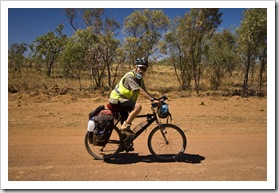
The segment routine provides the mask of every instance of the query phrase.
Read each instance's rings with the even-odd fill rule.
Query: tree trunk
[[[48,61],[47,64],[47,76],[50,77],[51,75],[52,67],[54,63],[54,59],[51,59],[48,65]]]
[[[193,74],[194,78],[195,88],[196,94],[199,94],[199,80],[197,70],[197,66],[195,61],[193,61]]]
[[[243,92],[246,97],[248,93],[248,80],[249,78],[250,64],[251,66],[250,61],[251,63],[250,58],[250,45],[248,49],[247,60],[247,65],[245,71],[244,77],[243,88]]]
[[[263,73],[265,69],[265,65],[266,53],[266,49],[264,49],[261,60],[260,76],[260,82],[259,91],[263,90],[262,89],[262,83],[263,81],[262,78],[263,80],[262,76],[263,78]]]
[[[52,63],[51,61],[49,65],[47,65],[47,76],[50,77],[51,73]]]
[[[262,89],[262,84],[263,80],[262,79],[264,68],[265,64],[264,66],[265,62],[265,58],[263,57],[261,61],[260,75],[260,80],[259,91],[263,90]]]

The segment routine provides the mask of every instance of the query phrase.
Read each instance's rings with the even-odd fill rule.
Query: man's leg
[[[132,122],[137,116],[140,112],[142,108],[142,106],[140,104],[136,103],[133,110],[130,112],[128,117],[126,121],[127,124],[132,123]]]
[[[130,136],[134,134],[130,127],[131,127],[132,122],[137,116],[140,112],[142,108],[142,106],[140,104],[136,103],[130,103],[133,108],[129,113],[127,120],[125,121],[124,122],[121,127],[122,132],[127,136],[125,144],[125,149],[129,151],[133,151],[134,149],[131,145],[131,140]]]
[[[132,111],[131,110],[127,119],[123,124],[121,127],[121,129],[124,129],[129,131],[130,129],[130,127],[133,121],[137,116],[140,112],[142,108],[142,106],[140,104],[136,103],[133,110]]]

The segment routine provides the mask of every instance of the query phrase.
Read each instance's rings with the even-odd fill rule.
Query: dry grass
[[[81,81],[82,86],[81,90],[77,79],[67,79],[63,78],[58,74],[54,72],[51,78],[47,77],[44,72],[41,72],[29,70],[30,71],[22,71],[21,76],[17,75],[15,79],[9,76],[9,93],[22,92],[32,95],[35,95],[41,93],[51,96],[63,95],[68,94],[79,97],[87,98],[93,95],[100,96],[109,96],[110,89],[106,87],[107,83],[107,77],[104,78],[103,87],[99,89],[93,89],[91,80],[90,80],[88,75],[84,75]],[[145,83],[148,90],[156,96],[160,96],[163,94],[176,98],[182,98],[197,95],[193,88],[194,82],[191,82],[192,88],[185,90],[181,90],[179,82],[175,74],[173,67],[169,66],[153,66],[145,73]],[[211,90],[207,75],[203,76],[200,84],[201,88],[199,96],[231,96],[240,94],[242,82],[242,74],[234,73],[232,77],[226,77],[222,79],[221,90]],[[117,78],[117,82],[127,71],[131,70],[126,67],[121,69]]]

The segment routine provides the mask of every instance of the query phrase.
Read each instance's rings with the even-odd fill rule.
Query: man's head
[[[143,75],[146,71],[148,67],[148,61],[146,59],[142,58],[139,58],[135,60],[135,64],[136,66],[135,70],[136,76],[138,79],[141,79]]]
[[[147,69],[148,65],[148,61],[146,59],[142,58],[137,58],[135,61],[136,66],[142,67],[146,67]]]

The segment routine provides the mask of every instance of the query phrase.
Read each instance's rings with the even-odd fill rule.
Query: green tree
[[[76,19],[77,15],[78,9],[70,8],[66,8],[65,11],[65,15],[68,19],[68,22],[72,28],[73,28],[75,32],[77,31],[76,22],[74,20]]]
[[[236,57],[236,39],[235,35],[228,30],[226,30],[226,29],[221,32],[216,33],[211,40],[208,47],[208,56],[207,54],[208,59],[206,62],[209,68],[210,73],[211,71],[210,77],[210,81],[212,88],[212,89],[217,90],[221,85],[221,80],[227,71],[228,75],[232,75],[232,72],[235,68],[236,62],[237,64]]]
[[[106,17],[102,18],[104,15],[104,8],[89,8],[87,9],[65,9],[65,13],[71,26],[76,30],[77,28],[77,24],[74,25],[73,22],[79,16],[81,16],[82,20],[88,29],[89,26],[94,36],[96,36],[99,41],[94,43],[99,45],[94,45],[94,54],[97,48],[98,52],[99,62],[105,65],[107,71],[107,75],[108,79],[107,81],[109,86],[112,86],[114,83],[114,78],[112,81],[112,74],[117,73],[118,64],[114,69],[113,64],[115,61],[117,50],[120,45],[120,41],[116,38],[117,34],[116,31],[120,28],[120,24],[112,18]],[[80,15],[77,14],[80,13]]]
[[[15,75],[17,71],[21,76],[21,69],[25,58],[24,55],[24,53],[27,51],[28,45],[24,42],[19,44],[17,43],[15,43],[11,45],[8,51],[8,57],[9,69],[12,73],[12,77],[15,78]]]
[[[161,53],[168,55],[170,64],[172,64],[174,68],[176,76],[180,84],[182,90],[189,89],[192,75],[189,58],[185,52],[185,51],[184,47],[188,45],[182,45],[181,39],[182,37],[178,30],[178,26],[181,19],[182,18],[178,17],[171,21],[171,23],[169,27],[169,31],[165,34],[164,39],[165,40],[160,42],[161,48]]]
[[[95,9],[90,8],[88,9],[83,9],[83,13],[82,17],[87,27],[92,27],[93,31],[97,33],[98,33],[101,28],[103,23],[102,22],[101,16],[104,14],[104,9],[102,8],[93,8]]]
[[[191,9],[191,11],[183,17],[178,29],[180,33],[186,33],[184,37],[182,37],[182,41],[184,45],[188,45],[187,52],[186,50],[187,55],[190,59],[191,66],[193,70],[193,75],[195,86],[195,90],[198,95],[200,88],[200,80],[202,72],[202,57],[204,53],[204,49],[206,48],[206,44],[222,21],[221,19],[222,13],[219,13],[219,9]]]
[[[138,57],[143,57],[148,58],[158,50],[158,44],[163,32],[167,29],[170,21],[168,17],[164,13],[162,10],[142,9],[144,10],[137,10],[125,18],[123,31],[128,34],[124,41],[124,47],[127,52],[129,60],[134,64],[134,60]]]
[[[265,68],[266,62],[266,52],[267,30],[267,9],[263,8],[258,8],[256,9],[248,9],[244,12],[243,17],[240,28],[237,31],[238,35],[239,53],[242,56],[244,64],[244,70],[243,91],[244,95],[248,96],[249,88],[249,75],[253,72],[251,70],[256,62],[260,60],[261,61],[260,76],[260,90],[262,85],[262,75]]]
[[[104,75],[105,66],[100,62],[101,56],[100,57],[101,50],[100,52],[101,47],[99,47],[98,40],[97,36],[92,33],[92,27],[89,27],[83,30],[77,30],[75,34],[70,38],[62,54],[61,58],[61,62],[63,66],[63,71],[65,76],[68,77],[74,74],[78,78],[80,87],[81,90],[82,88],[81,80],[82,76],[82,72],[90,69],[92,84],[93,87],[93,79],[96,86],[100,88],[102,78]]]
[[[115,19],[110,18],[106,18],[98,31],[97,35],[98,35],[100,41],[100,45],[103,49],[101,54],[103,63],[105,64],[107,71],[108,81],[108,85],[110,86],[114,86],[115,82],[115,78],[113,81],[112,78],[112,73],[115,73],[115,77],[117,75],[117,71],[118,65],[113,70],[113,63],[114,63],[118,53],[117,50],[120,45],[120,41],[116,38],[116,33],[115,33],[120,27],[119,23],[114,20]]]
[[[51,31],[42,36],[39,36],[30,46],[33,53],[33,57],[38,57],[44,59],[47,69],[47,76],[49,77],[51,76],[52,68],[56,61],[58,61],[60,55],[64,47],[65,43],[67,39],[66,35],[61,34],[64,27],[63,25],[58,25],[58,26],[55,31],[56,32]]]
[[[173,49],[170,51],[176,51],[171,56],[177,55],[177,59],[173,61],[175,66],[178,71],[177,76],[180,81],[182,89],[185,89],[189,87],[191,77],[194,77],[195,90],[198,95],[200,88],[200,80],[203,69],[203,63],[205,50],[210,39],[222,21],[221,19],[222,13],[219,13],[219,9],[191,9],[190,12],[186,13],[183,17],[179,17],[175,19],[172,25],[171,30],[165,37],[168,44]]]

